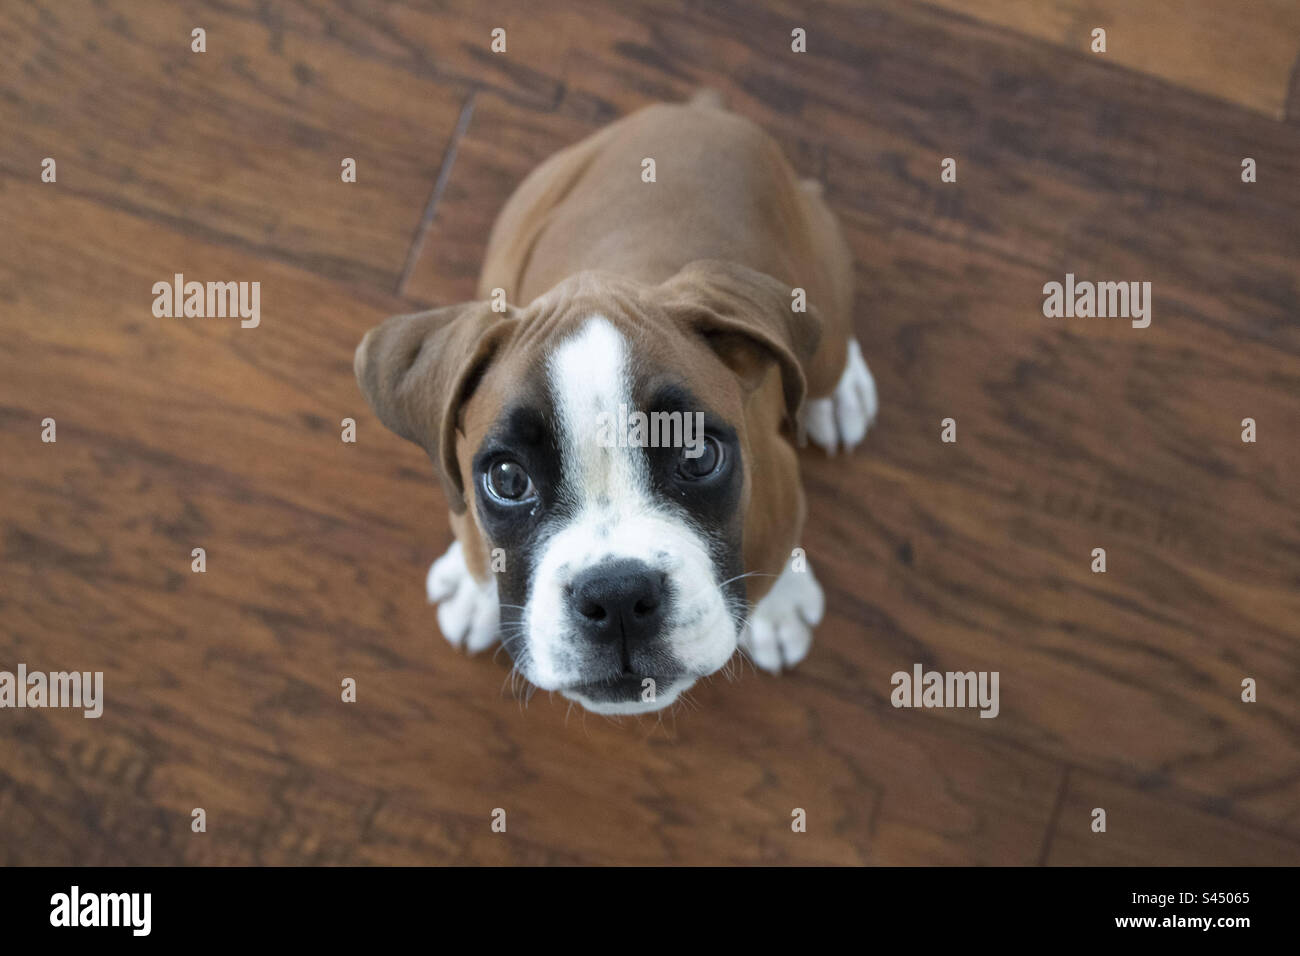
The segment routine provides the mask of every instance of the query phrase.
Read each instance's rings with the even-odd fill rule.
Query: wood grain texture
[[[8,5],[3,16],[6,56],[0,66],[0,80],[9,94],[0,105],[5,171],[25,183],[46,155],[57,158],[60,189],[169,227],[336,278],[393,286],[465,93],[461,87],[424,81],[392,62],[296,30],[275,18],[258,22],[221,5],[115,2]],[[344,157],[359,159],[357,183],[344,186],[339,175]],[[207,53],[191,53],[190,32],[197,25],[207,30]]]
[[[1287,0],[1209,0],[1189,3],[1178,0],[1145,0],[1141,3],[1113,0],[927,0],[934,5],[1052,43],[1082,55],[1111,57],[1118,64],[1279,119],[1283,119],[1293,66],[1300,53],[1300,6]],[[1103,55],[1091,51],[1091,34],[1096,27],[1107,30],[1107,50]]]
[[[1148,866],[1153,858],[1168,866],[1220,866],[1295,865],[1290,840],[1256,828],[1222,823],[1213,806],[1201,808],[1170,802],[1157,792],[1126,786],[1082,772],[1071,772],[1067,778],[1067,787],[1046,854],[1046,863],[1053,866]],[[1093,830],[1095,809],[1106,810],[1106,830],[1100,833]]]
[[[328,864],[541,863],[1079,864],[1300,863],[1300,445],[1299,130],[1245,99],[1235,80],[1213,90],[1172,73],[1152,77],[1003,24],[1011,2],[978,19],[920,4],[408,4],[361,9],[342,2],[147,5],[10,4],[0,18],[0,324],[0,668],[104,670],[107,701],[99,721],[62,711],[0,711],[0,863]],[[808,659],[793,675],[716,677],[664,720],[608,722],[544,695],[512,700],[503,661],[461,656],[443,643],[423,594],[423,573],[451,538],[427,460],[369,415],[351,378],[352,348],[385,315],[471,296],[489,225],[512,188],[543,157],[645,102],[681,98],[707,83],[776,135],[801,173],[822,179],[858,259],[857,332],[882,392],[880,424],[852,459],[805,455],[809,557],[827,593],[828,614]],[[150,286],[180,271],[193,278],[262,281],[262,327],[242,331],[232,319],[154,319]],[[1154,283],[1153,323],[1043,318],[1041,287],[1067,273]],[[914,665],[1001,672],[1002,714],[891,708],[890,674]],[[1265,63],[1294,54],[1294,38],[1203,3],[1195,16]],[[189,53],[189,26],[207,26],[209,53]],[[791,25],[809,29],[809,54],[789,52]],[[341,156],[358,157],[359,183],[339,183]],[[491,28],[508,28],[508,54],[486,52]],[[1259,679],[1260,703],[1239,701],[1241,677]],[[1087,830],[1093,806],[1108,808],[1108,834]],[[39,183],[45,155],[59,158],[59,183]],[[1108,574],[1089,572],[1091,548],[1108,549]],[[958,183],[939,182],[942,157],[958,158]],[[343,417],[360,423],[357,446],[338,440]],[[958,419],[958,443],[939,442],[940,419]],[[1241,157],[1258,160],[1259,182],[1240,183]],[[190,573],[190,548],[207,548],[208,572]],[[338,701],[343,676],[358,680],[357,704]],[[1259,421],[1259,443],[1239,441],[1244,416]],[[58,443],[39,442],[43,417],[58,419]],[[206,808],[208,833],[190,833],[191,808]],[[808,810],[808,833],[790,832],[792,808]],[[495,807],[508,810],[508,833],[490,832]]]

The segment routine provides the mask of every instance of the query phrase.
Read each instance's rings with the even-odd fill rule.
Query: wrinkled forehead
[[[527,329],[489,369],[464,411],[464,431],[470,447],[476,449],[489,437],[510,445],[510,438],[533,443],[550,441],[577,446],[597,438],[593,430],[610,416],[634,412],[702,413],[711,421],[742,430],[743,402],[736,379],[702,340],[689,339],[682,331],[658,323],[592,312],[563,323],[552,323],[543,335]]]

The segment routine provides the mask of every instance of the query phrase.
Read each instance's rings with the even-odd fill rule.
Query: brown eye
[[[537,494],[530,477],[520,464],[512,460],[502,460],[492,464],[484,476],[484,485],[489,495],[500,501],[508,503],[525,501]]]
[[[678,463],[678,473],[687,480],[699,480],[714,474],[721,466],[723,459],[723,448],[713,437],[705,436],[702,443],[683,448]]]

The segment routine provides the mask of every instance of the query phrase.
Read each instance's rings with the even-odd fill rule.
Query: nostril
[[[639,616],[647,616],[657,610],[659,606],[659,602],[657,598],[643,598],[636,601],[633,607],[634,613]]]
[[[606,616],[606,610],[603,605],[591,600],[584,600],[579,603],[578,609],[580,614],[584,617],[594,622],[598,622],[604,620]]]

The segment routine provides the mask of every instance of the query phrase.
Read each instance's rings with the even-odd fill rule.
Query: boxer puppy
[[[804,658],[823,610],[822,592],[798,547],[805,513],[794,443],[800,432],[830,452],[860,442],[876,413],[875,383],[851,334],[852,262],[846,243],[817,183],[798,180],[774,141],[707,91],[686,104],[649,106],[555,155],[529,175],[506,204],[491,233],[476,301],[389,319],[366,335],[355,353],[355,375],[368,402],[384,425],[427,450],[444,490],[456,540],[430,570],[426,584],[444,636],[473,653],[501,640],[525,679],[601,713],[637,713],[665,708],[695,681],[724,667],[739,645],[759,667],[775,672]],[[699,423],[692,427],[618,430],[639,415],[658,422]],[[641,173],[655,159],[653,182]]]

